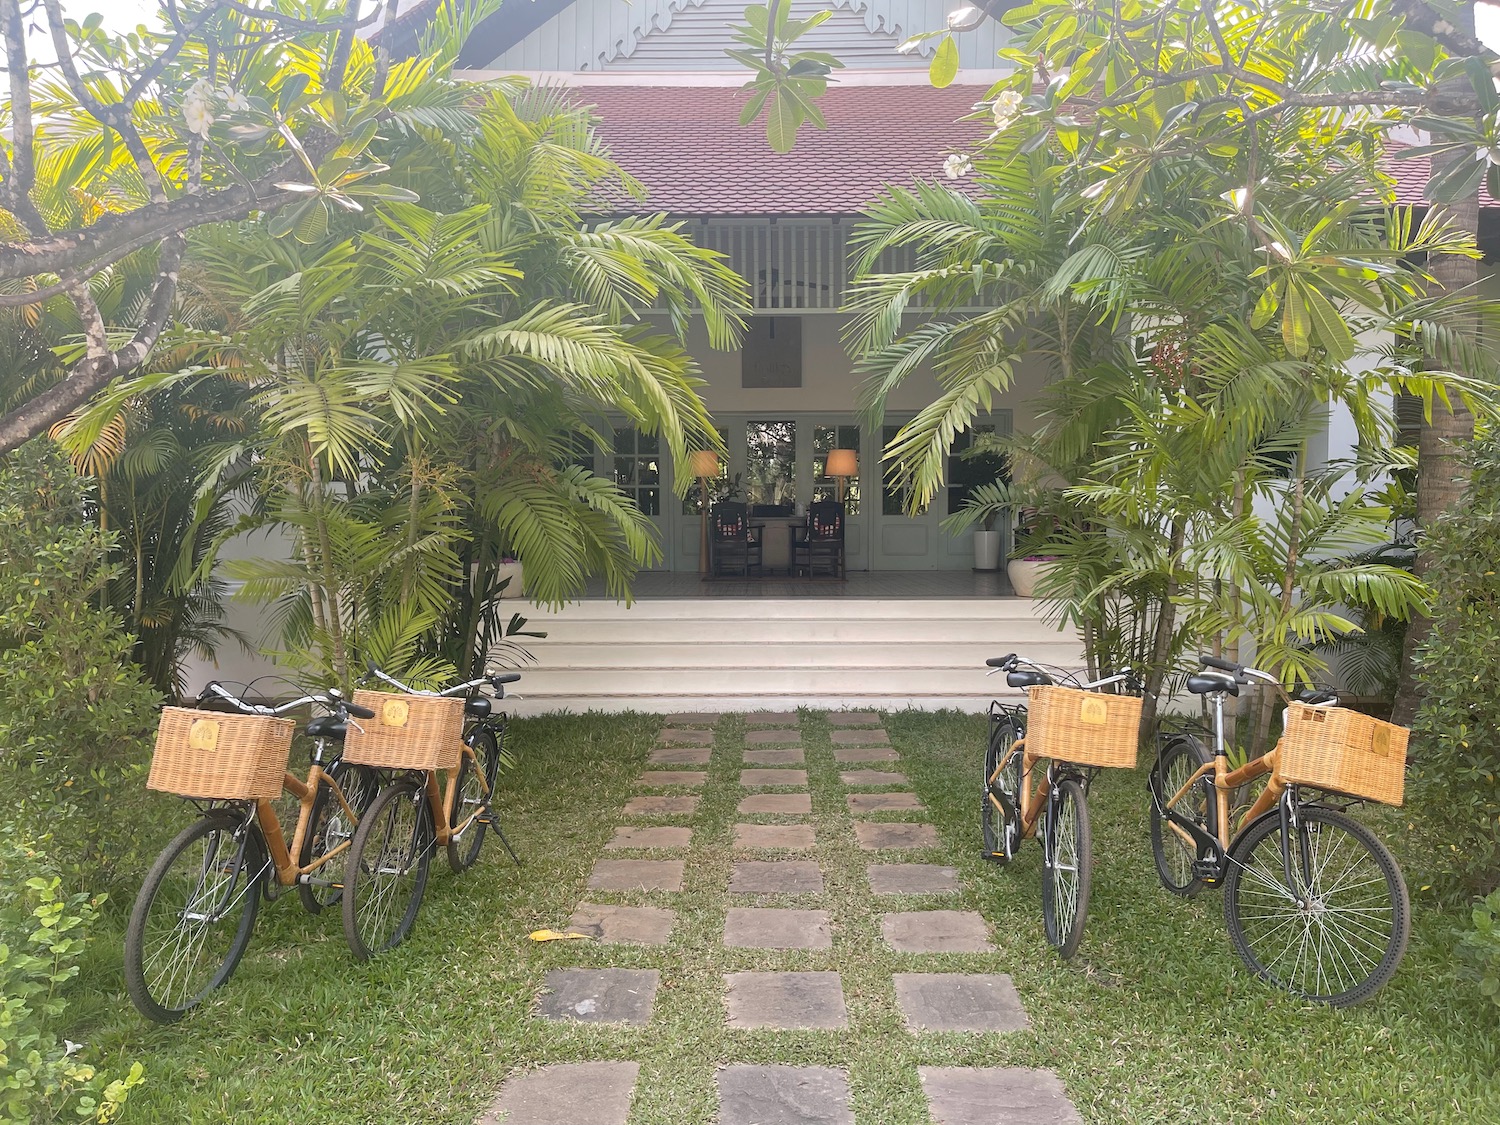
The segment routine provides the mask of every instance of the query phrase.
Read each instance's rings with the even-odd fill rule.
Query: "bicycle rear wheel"
[[[1042,907],[1047,940],[1065,961],[1076,953],[1082,938],[1091,890],[1091,828],[1083,787],[1077,779],[1069,777],[1059,782],[1050,797],[1044,815],[1044,864],[1042,880]]]
[[[456,827],[481,810],[486,800],[486,787],[492,796],[499,770],[500,748],[494,733],[488,727],[475,728],[469,743],[475,757],[463,755],[450,825]],[[481,817],[469,824],[462,837],[451,840],[446,847],[449,868],[456,873],[464,872],[478,860],[483,844],[487,826]],[[479,784],[482,775],[486,785]]]
[[[357,828],[357,821],[351,821],[329,784],[321,782],[316,796],[307,836],[297,862],[303,868],[352,838]],[[310,873],[316,883],[299,883],[297,890],[304,909],[314,914],[337,906],[341,900],[349,853],[347,849]],[[370,806],[378,790],[378,778],[374,771],[366,767],[347,764],[339,760],[332,763],[327,772],[343,793],[346,801],[357,817]]]
[[[434,829],[423,783],[408,776],[385,788],[362,817],[349,854],[342,904],[342,917],[346,939],[356,957],[362,961],[401,944],[413,926],[422,901],[434,846]]]
[[[1022,761],[1022,753],[1009,753],[1014,744],[1024,736],[1024,730],[1014,718],[1006,717],[993,724],[985,756],[981,806],[982,855],[995,863],[1007,863],[1014,855],[1018,841],[1018,806]]]
[[[1186,897],[1196,896],[1204,884],[1195,866],[1205,853],[1201,845],[1183,839],[1166,816],[1164,807],[1201,767],[1213,761],[1208,751],[1195,739],[1184,736],[1167,741],[1159,754],[1148,783],[1151,790],[1150,829],[1153,856],[1159,880],[1167,891]],[[1215,831],[1216,809],[1212,776],[1204,776],[1171,807],[1171,812],[1188,820],[1210,834]]]
[[[264,861],[257,831],[242,816],[226,811],[202,816],[170,842],[152,865],[135,900],[125,934],[124,971],[127,991],[135,1007],[150,1020],[163,1023],[176,1021],[229,979],[247,948],[257,915]]]
[[[1232,848],[1225,884],[1225,917],[1232,943],[1246,966],[1263,979],[1299,997],[1341,1008],[1367,1000],[1395,975],[1411,934],[1408,892],[1397,864],[1383,844],[1363,825],[1342,813],[1312,805],[1298,809],[1298,827],[1284,834],[1279,811],[1266,814],[1249,827]],[[1283,861],[1283,839],[1291,846],[1290,866],[1295,886],[1289,886]]]

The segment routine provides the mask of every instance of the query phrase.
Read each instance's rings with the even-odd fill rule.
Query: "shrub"
[[[1458,946],[1459,960],[1467,967],[1469,976],[1476,980],[1481,994],[1500,1007],[1500,890],[1477,902],[1472,912],[1472,929],[1460,932]]]
[[[1456,900],[1485,895],[1500,885],[1500,666],[1500,468],[1500,439],[1493,435],[1474,443],[1467,455],[1472,475],[1465,504],[1435,520],[1422,545],[1435,608],[1431,632],[1416,661],[1425,697],[1413,727],[1413,765],[1407,800],[1420,848],[1416,863],[1428,866],[1423,878]]]

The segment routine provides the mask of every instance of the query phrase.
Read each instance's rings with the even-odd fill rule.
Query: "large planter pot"
[[[1035,590],[1041,579],[1053,564],[1052,560],[1042,559],[1019,559],[1010,561],[1007,565],[1007,572],[1010,583],[1016,595],[1022,597],[1033,597]]]
[[[973,541],[974,561],[973,566],[975,570],[992,571],[998,569],[1000,560],[1001,534],[998,530],[975,530]]]
[[[502,562],[497,565],[495,580],[497,584],[506,579],[511,579],[501,592],[501,598],[521,598],[524,594],[524,582],[523,563],[517,562]]]

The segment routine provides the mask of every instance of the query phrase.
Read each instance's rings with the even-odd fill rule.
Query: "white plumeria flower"
[[[185,121],[190,132],[200,136],[206,136],[214,120],[213,116],[209,111],[206,101],[200,98],[190,98],[184,102],[182,110]]]
[[[186,98],[190,100],[196,99],[205,101],[214,96],[216,92],[211,82],[203,77],[194,82],[187,92]]]
[[[233,112],[241,112],[249,109],[250,105],[247,97],[241,92],[236,91],[231,88],[226,88],[223,92],[226,110]]]
[[[65,1052],[65,1056],[70,1056],[83,1049],[84,1044],[64,1038]]]
[[[962,153],[952,153],[946,157],[943,168],[945,176],[950,179],[959,179],[973,170],[972,160],[968,154]]]
[[[1023,97],[1019,92],[1012,90],[1001,91],[991,106],[997,130],[1004,130],[1012,123],[1019,114]]]

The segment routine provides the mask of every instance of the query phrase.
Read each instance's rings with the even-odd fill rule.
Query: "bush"
[[[1468,976],[1477,981],[1480,993],[1500,1007],[1500,890],[1477,902],[1472,911],[1472,930],[1460,931],[1457,950],[1461,964],[1466,967]]]
[[[1474,443],[1467,454],[1472,476],[1465,504],[1435,520],[1422,545],[1435,608],[1431,634],[1416,659],[1425,697],[1413,727],[1413,764],[1407,801],[1421,848],[1415,862],[1426,867],[1423,880],[1457,901],[1485,895],[1500,886],[1500,681],[1500,483],[1500,438],[1491,436]]]

